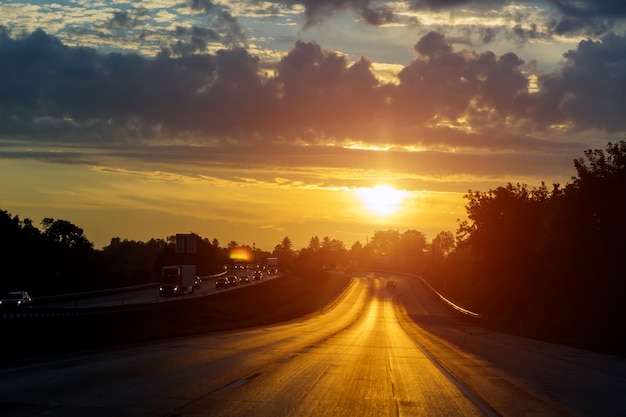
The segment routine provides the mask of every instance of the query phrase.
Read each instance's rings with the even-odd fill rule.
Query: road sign
[[[176,234],[176,253],[196,253],[196,234]]]

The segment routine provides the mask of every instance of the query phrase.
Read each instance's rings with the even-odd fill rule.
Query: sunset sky
[[[44,217],[67,220],[82,228],[97,249],[107,245],[113,237],[143,241],[191,231],[226,246],[231,240],[270,251],[287,235],[299,250],[314,236],[342,240],[349,249],[356,240],[364,244],[376,230],[419,230],[431,241],[439,231],[456,232],[458,219],[465,219],[466,191],[485,191],[510,182],[534,185],[569,182],[576,173],[572,162],[587,149],[604,149],[607,143],[623,140],[626,129],[626,3],[622,0],[419,0],[397,1],[351,0],[184,1],[62,0],[57,2],[0,0],[0,208],[39,224]]]

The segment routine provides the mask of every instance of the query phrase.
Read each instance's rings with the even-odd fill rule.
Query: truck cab
[[[186,293],[194,293],[197,286],[197,278],[195,265],[172,265],[163,267],[160,279],[160,296],[167,296],[182,295]]]

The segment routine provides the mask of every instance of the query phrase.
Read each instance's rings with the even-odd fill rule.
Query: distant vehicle
[[[344,271],[344,275],[348,275],[351,276],[356,273],[356,269],[357,263],[354,261],[349,261],[347,266],[345,267]]]
[[[263,279],[263,275],[262,271],[258,270],[256,270],[253,274],[252,280],[255,281],[259,281]]]
[[[200,277],[196,276],[196,279],[194,285],[194,289],[199,290],[201,289],[202,281],[202,279]]]
[[[4,309],[15,309],[30,308],[32,305],[32,299],[27,291],[12,291],[4,295],[0,300],[0,307]]]
[[[160,296],[177,295],[182,295],[186,293],[194,293],[197,285],[196,265],[171,265],[169,266],[164,266],[162,270],[159,290]]]
[[[389,280],[388,282],[387,280],[386,288],[395,288],[397,287],[397,283],[395,281],[391,280]]]
[[[215,285],[216,289],[223,288],[229,288],[230,284],[230,281],[228,277],[218,277],[215,282]]]
[[[273,257],[275,258],[267,258],[265,263],[266,269],[268,275],[274,275],[278,274],[278,258]]]
[[[248,275],[243,275],[239,277],[240,282],[248,284],[250,281],[250,279]]]
[[[229,285],[232,286],[238,286],[239,282],[239,280],[238,276],[232,275],[234,276],[228,276],[229,281]]]

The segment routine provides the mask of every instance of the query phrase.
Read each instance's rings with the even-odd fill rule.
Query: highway
[[[0,372],[0,416],[261,416],[505,416],[608,416],[625,415],[626,364],[623,358],[616,358],[494,333],[458,319],[441,306],[419,281],[386,274],[363,273],[355,278],[340,299],[320,313],[276,325],[172,339],[52,357],[35,358],[5,366]],[[390,277],[398,282],[398,289],[387,289],[385,284]]]
[[[188,293],[183,295],[162,297],[159,294],[158,284],[156,283],[152,286],[102,295],[97,293],[92,295],[86,294],[81,294],[64,296],[59,299],[52,298],[44,299],[40,298],[35,300],[33,304],[33,308],[91,308],[154,303],[174,301],[196,297],[209,295],[218,292],[235,290],[244,286],[253,285],[279,277],[281,275],[264,275],[263,281],[252,281],[252,270],[237,270],[229,269],[226,275],[249,276],[250,283],[241,283],[236,287],[232,287],[228,289],[215,289],[215,278],[203,277],[201,288],[193,293]]]

